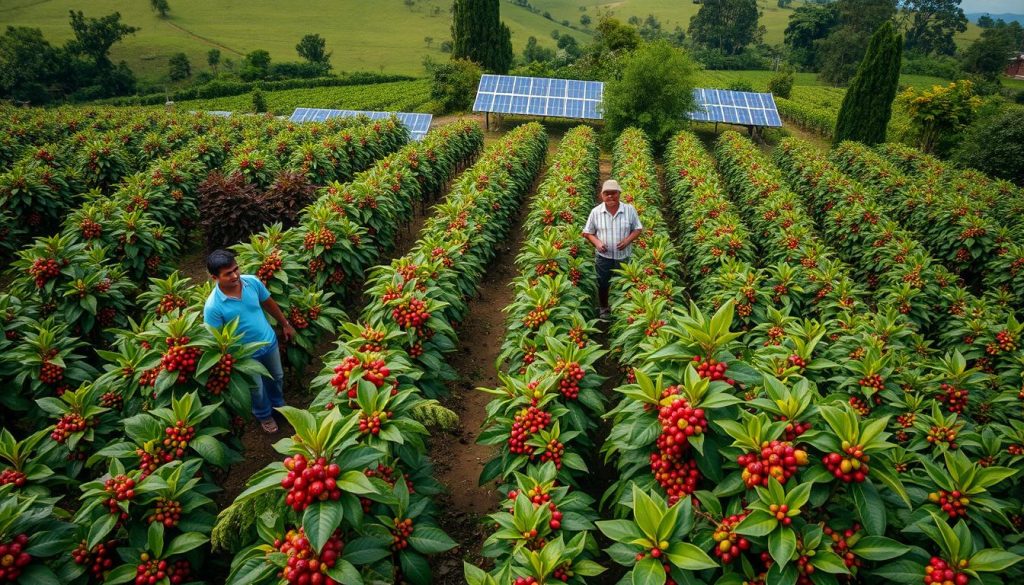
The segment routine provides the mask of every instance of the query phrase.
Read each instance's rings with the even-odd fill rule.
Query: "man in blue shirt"
[[[263,283],[253,275],[241,275],[233,254],[225,250],[216,250],[207,257],[207,267],[216,285],[206,301],[204,309],[204,321],[209,327],[219,328],[237,318],[244,343],[263,342],[267,343],[253,355],[269,371],[270,377],[259,377],[252,392],[252,411],[266,433],[275,433],[279,430],[272,414],[272,408],[284,406],[283,387],[284,376],[276,334],[264,313],[266,309],[282,327],[282,337],[286,343],[293,338],[295,331]]]
[[[602,186],[601,197],[603,203],[593,208],[583,229],[583,235],[596,249],[596,267],[601,318],[606,318],[610,315],[609,302],[609,291],[612,272],[629,261],[631,254],[631,243],[642,233],[643,227],[636,210],[631,204],[620,202],[621,189],[616,180],[606,180]]]

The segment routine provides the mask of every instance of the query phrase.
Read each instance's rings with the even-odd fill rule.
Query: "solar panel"
[[[472,111],[555,117],[602,119],[603,82],[485,74],[481,78]]]
[[[692,92],[699,108],[689,114],[690,119],[696,121],[719,122],[751,126],[781,127],[782,123],[775,104],[772,94],[697,88]]]
[[[296,108],[288,120],[298,123],[309,122],[321,122],[330,118],[341,117],[350,117],[365,116],[374,120],[387,118],[393,115],[410,130],[411,140],[421,140],[429,130],[432,120],[432,114],[416,113],[346,110],[341,110],[310,108]]]

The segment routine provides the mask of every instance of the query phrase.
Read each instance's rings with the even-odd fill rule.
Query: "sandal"
[[[264,431],[269,434],[277,433],[279,429],[276,421],[272,418],[260,421],[261,426]]]

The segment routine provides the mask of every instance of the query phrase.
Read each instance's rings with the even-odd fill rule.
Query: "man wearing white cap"
[[[631,243],[641,232],[643,228],[635,208],[629,204],[620,202],[621,189],[616,180],[604,181],[600,195],[603,202],[591,211],[582,234],[596,249],[596,267],[600,308],[600,316],[605,319],[610,313],[608,297],[610,280],[613,271],[629,260],[631,253]]]

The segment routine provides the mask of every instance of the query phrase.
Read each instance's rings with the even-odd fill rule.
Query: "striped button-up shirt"
[[[611,259],[620,260],[629,259],[631,252],[631,244],[621,251],[617,249],[618,244],[634,231],[643,228],[635,208],[630,204],[622,202],[614,215],[608,212],[604,203],[597,206],[590,212],[587,222],[582,233],[596,235],[606,246],[607,252],[598,252],[599,256]]]

